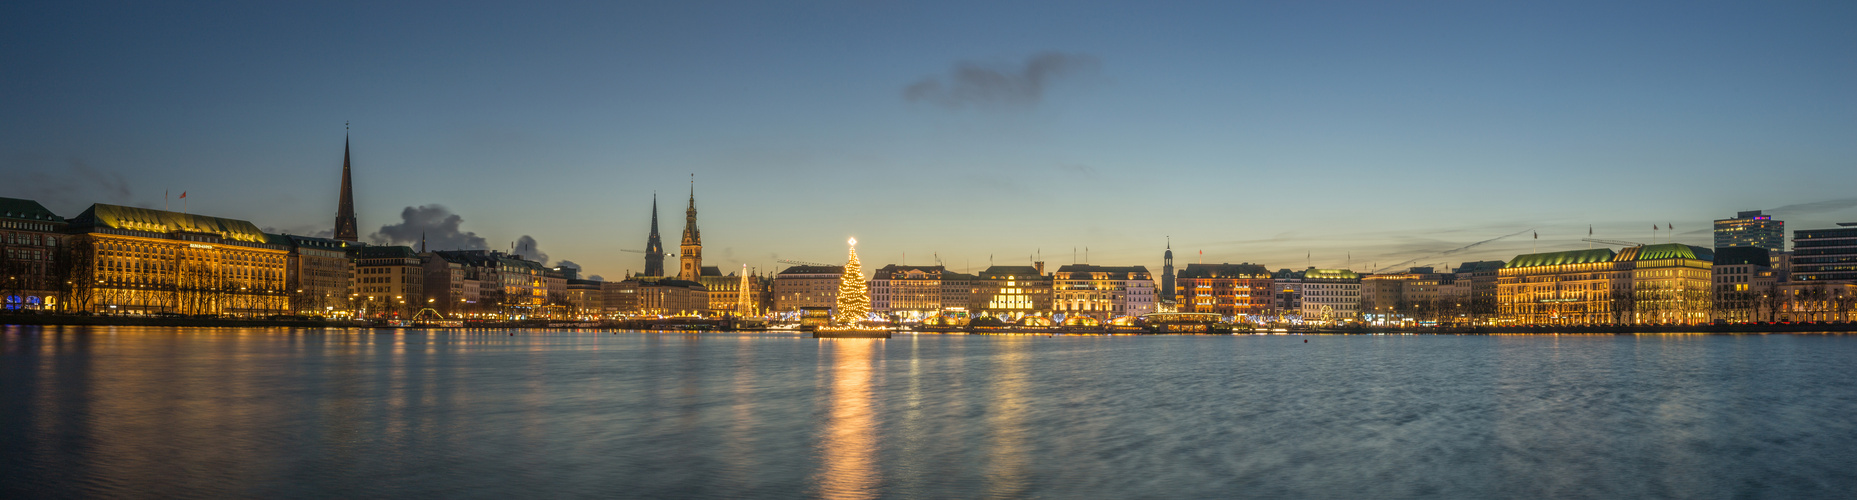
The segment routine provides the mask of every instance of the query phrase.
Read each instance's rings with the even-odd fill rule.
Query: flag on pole
[[[177,197],[183,199],[187,197],[187,193],[185,191],[180,195]]]
[[[1538,231],[1533,233],[1533,238],[1537,240],[1539,239]]]

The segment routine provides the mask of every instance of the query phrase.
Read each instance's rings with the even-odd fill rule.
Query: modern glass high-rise
[[[1840,229],[1796,230],[1794,240],[1795,250],[1791,257],[1793,281],[1857,281],[1857,223],[1839,223]]]
[[[1772,251],[1785,251],[1784,222],[1763,214],[1757,210],[1739,212],[1735,218],[1714,221],[1714,246],[1718,248],[1745,247],[1763,248]]]

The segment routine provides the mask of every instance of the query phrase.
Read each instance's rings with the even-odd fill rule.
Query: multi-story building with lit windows
[[[773,282],[775,311],[783,313],[795,313],[804,307],[835,307],[839,283],[844,271],[844,266],[819,266],[802,265],[789,267],[777,274]]]
[[[1072,317],[1080,316],[1103,320],[1110,320],[1118,317],[1133,316],[1155,312],[1155,289],[1153,277],[1144,266],[1115,267],[1073,264],[1059,267],[1052,278],[1053,313]]]
[[[1714,248],[1749,247],[1763,248],[1772,251],[1785,251],[1785,241],[1784,222],[1762,214],[1762,210],[1738,212],[1735,218],[1714,221]]]
[[[287,283],[289,247],[272,243],[256,226],[247,221],[97,203],[69,221],[69,280],[72,291],[68,306],[73,310],[112,314],[143,314],[164,313],[225,315],[247,317],[283,314],[290,310]]]
[[[998,318],[1011,322],[1028,316],[1049,317],[1052,311],[1052,278],[1042,272],[1043,262],[1030,266],[992,266],[980,273],[973,282],[975,293],[974,301],[978,309],[970,309],[973,313]]]
[[[1225,316],[1242,316],[1247,321],[1262,321],[1269,313],[1274,303],[1272,274],[1261,265],[1246,263],[1236,264],[1223,263],[1219,264],[1189,264],[1178,273],[1175,294],[1179,312],[1216,313]]]
[[[1498,272],[1498,323],[1528,325],[1655,324],[1691,324],[1709,321],[1711,311],[1713,250],[1681,244],[1662,244],[1629,247],[1615,253],[1608,248],[1520,255]]]
[[[750,272],[745,267],[740,271],[723,274],[717,266],[707,266],[702,268],[702,273],[697,282],[703,285],[707,291],[709,298],[707,314],[711,316],[740,316],[740,304],[742,300],[744,281],[746,282],[748,299],[752,308],[758,313],[764,312],[768,306],[763,300],[767,295],[767,281],[759,276],[749,275],[745,281],[740,273]]]
[[[65,219],[54,214],[35,201],[0,197],[0,310],[59,310],[60,297],[68,288],[60,271],[61,240],[67,225]]]
[[[607,284],[603,288],[613,300],[608,301],[618,315],[660,317],[702,315],[709,309],[709,292],[699,283],[671,278],[636,275],[620,282]]]
[[[437,257],[464,265],[463,297],[467,303],[476,296],[477,305],[470,307],[470,314],[483,317],[526,318],[540,314],[548,299],[549,287],[543,264],[508,253],[490,250],[431,251]],[[435,305],[439,298],[431,297]],[[447,302],[457,299],[446,297]],[[474,285],[477,291],[470,290]]]
[[[1794,245],[1790,258],[1792,281],[1848,281],[1857,282],[1857,222],[1838,224],[1841,228],[1831,229],[1799,230],[1795,232]]]
[[[891,264],[876,270],[871,277],[870,284],[873,312],[906,321],[918,320],[939,313],[944,306],[942,277],[946,269],[942,266],[908,266]],[[957,305],[964,307],[964,301]]]
[[[425,270],[419,256],[410,246],[356,246],[350,253],[356,265],[351,287],[357,315],[369,318],[392,318],[411,319],[421,308],[437,306],[436,299],[428,306],[425,295]]]
[[[286,288],[290,294],[291,313],[301,315],[330,317],[350,315],[351,280],[354,265],[349,257],[349,248],[357,244],[341,240],[291,235],[266,235],[271,242],[289,249],[286,271]]]
[[[1778,277],[1773,268],[1769,249],[1755,247],[1725,247],[1716,249],[1712,269],[1713,293],[1712,303],[1713,319],[1736,323],[1774,320],[1776,286]]]
[[[1324,324],[1351,322],[1358,319],[1361,296],[1361,276],[1352,271],[1343,269],[1320,269],[1310,268],[1301,273],[1301,285],[1299,305],[1302,321]]]

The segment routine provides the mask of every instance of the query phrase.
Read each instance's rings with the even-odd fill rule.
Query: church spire
[[[664,254],[658,228],[658,213],[656,196],[654,192],[652,206],[650,231],[646,248],[644,276],[664,276],[663,262]]]
[[[681,265],[679,279],[690,281],[696,281],[701,274],[701,245],[700,232],[697,227],[697,212],[694,202],[693,173],[689,203],[686,213],[686,224],[682,238],[680,259]]]
[[[347,133],[347,125],[345,122],[344,153],[342,175],[338,207],[333,234],[335,239],[352,242],[358,242],[357,221],[354,210],[352,190],[351,167],[349,141]]]

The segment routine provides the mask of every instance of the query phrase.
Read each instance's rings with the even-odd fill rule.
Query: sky
[[[1178,263],[1252,262],[1278,268],[1442,265],[1588,247],[1581,237],[1710,245],[1709,221],[1763,208],[1800,230],[1857,218],[1857,3],[1849,2],[660,2],[151,2],[109,3],[13,1],[0,11],[0,196],[34,199],[67,218],[98,202],[180,210],[236,219],[290,234],[325,234],[334,222],[345,136],[351,148],[362,240],[405,244],[417,232],[442,247],[508,249],[517,242],[611,280],[641,269],[653,195],[667,249],[674,252],[694,188],[707,266],[779,270],[778,259],[841,264],[853,235],[864,265],[943,263],[959,271],[1043,261],[1159,267],[1170,241]]]

